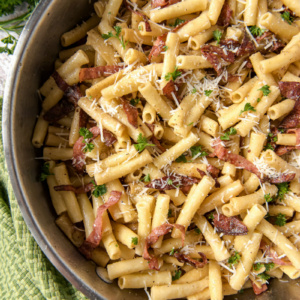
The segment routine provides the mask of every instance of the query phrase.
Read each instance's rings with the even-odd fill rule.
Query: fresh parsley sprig
[[[106,34],[102,34],[102,38],[104,38],[106,40],[113,37],[118,39],[121,44],[123,48],[124,49],[125,49],[127,44],[128,44],[128,41],[124,41],[124,39],[122,35],[120,38],[120,36],[122,29],[120,26],[114,26],[114,29],[116,33],[115,34],[111,33],[113,32],[111,31]]]
[[[214,90],[205,90],[204,92],[205,96],[209,97],[213,91]]]
[[[49,175],[55,175],[52,173],[50,173],[49,167],[50,169],[50,164],[46,162],[47,163],[44,163],[41,169],[40,181],[45,181]]]
[[[183,74],[181,73],[183,72],[178,71],[178,66],[176,66],[174,72],[170,73],[170,72],[165,75],[165,80],[168,81],[172,79],[174,81]]]
[[[268,96],[271,92],[270,90],[270,86],[266,85],[265,84],[262,88],[258,89],[258,90],[262,91],[264,96]]]
[[[289,183],[288,182],[284,182],[282,183],[276,184],[276,185],[278,189],[277,196],[276,198],[280,201],[282,201],[284,198],[285,194],[289,192],[290,191],[289,187]]]
[[[181,276],[182,272],[181,270],[178,270],[176,271],[174,276],[172,276],[172,281],[178,280]]]
[[[136,106],[140,101],[140,99],[138,98],[134,98],[136,99],[132,99],[131,98],[130,103],[132,106]]]
[[[262,35],[266,30],[261,28],[257,26],[251,26],[250,25],[249,30],[253,36],[258,37],[262,36]]]
[[[83,127],[79,130],[80,137],[81,135],[84,139],[83,138],[83,142],[85,145],[83,149],[83,151],[84,153],[92,151],[94,148],[94,144],[90,143],[89,142],[89,138],[90,140],[93,136],[92,132],[90,132],[87,128]]]
[[[132,237],[131,240],[131,244],[136,246],[137,244],[138,246],[138,237]]]
[[[246,103],[243,110],[241,110],[240,115],[244,112],[249,111],[251,111],[256,112],[255,108],[249,103]]]
[[[228,136],[237,134],[237,130],[235,128],[231,127],[229,131],[228,131],[223,135],[219,138],[222,140],[230,140],[230,137]]]
[[[137,144],[134,144],[135,149],[139,152],[141,152],[148,146],[156,146],[153,144],[149,144],[146,138],[147,137],[145,137],[140,133],[138,136],[137,140]]]
[[[217,29],[218,30],[213,31],[213,37],[216,42],[217,40],[217,44],[219,44],[222,36],[222,32],[221,31]]]
[[[289,25],[291,25],[294,20],[295,19],[291,16],[290,12],[286,11],[281,14],[281,18],[287,22],[288,22]]]
[[[190,149],[192,156],[193,157],[197,156],[198,157],[203,157],[208,155],[208,153],[204,151],[202,151],[202,147],[200,146],[192,146]]]
[[[107,192],[107,188],[105,184],[101,185],[95,185],[97,184],[93,181],[92,181],[94,188],[94,190],[92,192],[93,195],[97,198],[103,195]]]
[[[185,22],[185,20],[177,18],[176,19],[174,23],[175,24],[169,25],[172,27],[176,27]]]
[[[285,215],[280,213],[281,214],[277,215],[275,222],[275,225],[282,227],[283,226],[286,224],[286,219]]]
[[[228,260],[228,262],[231,269],[232,267],[232,266],[236,264],[240,261],[241,257],[239,253],[236,250],[235,252]]]

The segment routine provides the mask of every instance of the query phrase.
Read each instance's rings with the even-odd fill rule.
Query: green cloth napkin
[[[33,238],[24,221],[13,192],[6,166],[4,155],[2,140],[2,100],[0,97],[0,132],[1,136],[0,145],[0,216],[1,220],[0,225],[0,299],[10,299],[8,300],[26,299],[87,299],[82,293],[77,290],[56,270],[43,253]]]

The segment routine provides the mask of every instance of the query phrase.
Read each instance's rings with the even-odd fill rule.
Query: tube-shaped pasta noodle
[[[194,269],[191,269],[193,270],[187,272],[177,280],[174,281],[174,283],[179,284],[189,283],[200,280],[208,276],[208,265],[207,265],[202,268]]]
[[[236,268],[236,272],[232,275],[229,281],[230,286],[234,289],[236,290],[240,290],[246,281],[249,275],[259,249],[260,243],[262,238],[262,234],[254,232],[249,238],[248,236],[247,242],[243,249],[242,254],[241,260]]]
[[[179,68],[180,69],[200,69],[211,68],[212,66],[211,64],[204,56],[200,55],[179,55],[176,60],[177,65]]]
[[[180,2],[170,6],[156,10],[151,10],[150,13],[150,19],[154,22],[159,23],[163,21],[163,20],[167,20],[172,18],[176,18],[181,16],[205,10],[207,6],[207,0],[202,1],[192,0],[185,0],[187,1]]]
[[[257,14],[258,4],[258,0],[246,0],[245,10],[244,15],[244,21],[246,25],[247,26],[251,26],[256,25],[257,21]]]
[[[201,176],[198,170],[198,169],[205,172],[207,171],[207,168],[205,164],[195,163],[179,163],[173,162],[170,167],[170,171],[173,171],[174,173],[188,176],[193,177],[201,178],[204,176]]]
[[[272,216],[276,216],[281,213],[282,214],[283,214],[287,217],[293,217],[294,213],[294,209],[292,207],[280,205],[270,205],[269,208],[269,215]]]
[[[222,288],[222,282],[220,265],[215,261],[210,261],[209,266],[209,286],[210,296],[211,300],[221,300],[223,299]]]
[[[283,251],[292,263],[293,265],[296,269],[300,269],[300,253],[294,245],[279,231],[271,224],[265,220],[263,219],[259,225],[257,227],[258,230],[262,233],[276,245]]]
[[[273,120],[279,119],[281,117],[289,113],[293,110],[295,103],[295,101],[290,99],[288,99],[281,101],[281,102],[271,106],[268,110],[268,116]]]
[[[155,122],[156,118],[156,111],[153,107],[152,105],[151,105],[147,102],[143,109],[142,116],[143,122],[145,122],[149,124],[153,124]]]
[[[241,86],[240,88],[235,91],[234,90],[231,94],[231,99],[233,103],[239,103],[243,101],[250,91],[254,86],[257,83],[258,79],[257,77],[254,77],[248,81]]]
[[[135,248],[139,241],[138,242],[139,237],[138,235],[126,226],[122,224],[114,222],[111,222],[113,232],[117,240],[131,249]]]
[[[82,214],[77,200],[74,192],[70,191],[64,191],[60,193],[63,195],[64,200],[67,210],[69,216],[72,222],[75,223],[82,221]],[[71,185],[67,169],[65,164],[61,164],[56,166],[55,166],[53,170],[55,177],[56,180],[59,185]]]
[[[195,215],[197,216],[193,219],[198,228],[199,227],[206,240],[210,245],[213,250],[215,257],[216,261],[222,261],[229,258],[230,254],[227,249],[223,240],[222,242],[219,236],[216,232],[215,232],[213,228],[204,216]]]
[[[166,285],[171,285],[172,281],[172,276],[170,271],[164,271],[160,272],[155,272],[148,274],[140,274],[140,273],[121,276],[118,280],[118,284],[121,289],[127,288],[131,288],[135,289],[148,287]]]
[[[203,32],[199,33],[199,34],[194,36],[190,36],[188,42],[188,47],[194,50],[199,50],[202,45],[203,45],[211,39],[213,38],[213,32],[218,28],[217,25],[215,25],[211,27]]]
[[[86,194],[80,194],[78,195],[77,196],[78,202],[82,213],[84,226],[86,235],[87,238],[93,230],[93,227],[95,219],[93,212],[93,209],[89,199]]]
[[[139,32],[130,28],[122,28],[122,34],[124,38],[124,40],[134,43],[139,44],[143,44],[152,46],[153,45],[153,41],[155,38],[156,37],[148,36],[143,36],[139,34]],[[132,14],[133,17],[136,14]]]
[[[214,137],[216,137],[218,132],[219,132],[219,126],[218,122],[210,118],[205,115],[203,115],[200,120],[199,127],[201,130]]]
[[[292,279],[296,279],[300,277],[300,270],[298,270],[293,266],[280,266],[280,268],[288,277]]]
[[[300,17],[300,7],[299,3],[292,0],[282,0],[281,2],[290,9],[299,17]]]
[[[146,64],[147,60],[147,59],[146,55],[142,52],[135,49],[129,49],[126,53],[124,58],[124,62],[128,65],[135,63],[137,63]]]
[[[211,0],[210,3],[208,11],[208,17],[212,25],[215,25],[217,22],[221,12],[223,6],[225,1],[223,0]]]
[[[154,165],[159,169],[173,161],[186,151],[191,147],[198,141],[198,137],[195,134],[191,133],[186,137],[165,152],[153,160]]]
[[[44,141],[47,134],[47,132],[49,124],[50,123],[43,119],[43,113],[41,113],[35,126],[35,127],[32,139],[32,143],[35,148],[39,148],[43,146]]]
[[[187,230],[187,228],[191,222],[191,221],[199,207],[211,189],[215,184],[214,180],[208,176],[204,176],[197,186],[193,186],[196,187],[191,189],[185,202],[176,221],[176,224],[183,225]],[[171,237],[176,238],[180,236],[180,232],[178,230],[174,229],[174,230]]]

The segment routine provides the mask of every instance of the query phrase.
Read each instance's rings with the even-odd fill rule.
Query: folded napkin
[[[87,299],[84,295],[73,287],[55,268],[49,261],[38,246],[27,227],[22,216],[13,192],[5,162],[2,140],[2,100],[0,97],[0,133],[1,137],[0,144],[0,238],[0,299],[76,299]]]

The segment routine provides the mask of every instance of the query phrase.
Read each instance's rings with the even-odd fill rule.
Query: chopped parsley
[[[104,38],[106,40],[112,37],[117,38],[120,42],[123,48],[124,49],[125,49],[128,42],[127,40],[125,43],[123,36],[120,37],[120,36],[122,29],[120,26],[114,26],[114,31],[115,29],[116,34],[113,34],[111,31],[106,34],[102,34],[102,38]]]
[[[218,30],[213,31],[213,37],[216,42],[217,40],[217,44],[219,44],[222,36],[222,32],[221,31],[217,29]]]
[[[268,142],[264,148],[264,152],[265,151],[269,149],[273,151],[274,151],[274,147],[269,143]]]
[[[201,234],[201,230],[199,228],[195,228],[194,230],[196,234]]]
[[[275,222],[275,225],[282,227],[283,226],[286,224],[286,219],[285,215],[280,213],[281,214],[277,215]]]
[[[204,92],[205,96],[209,97],[213,91],[214,90],[205,90]]]
[[[85,143],[85,147],[82,149],[84,153],[89,152],[91,152],[94,148],[94,144],[90,143]]]
[[[40,181],[45,181],[49,175],[53,175],[54,174],[50,173],[49,167],[50,169],[50,164],[48,163],[44,163],[41,169]]]
[[[244,112],[248,111],[252,111],[255,112],[256,111],[254,107],[253,106],[252,107],[250,103],[246,103],[243,110],[241,110],[240,115]]]
[[[273,199],[270,194],[270,193],[266,194],[264,196],[265,201],[268,202],[274,201],[273,200]]]
[[[186,163],[187,161],[186,156],[183,154],[179,156],[175,161],[175,162],[180,163],[181,162]]]
[[[174,81],[183,74],[179,71],[178,72],[178,68],[176,65],[174,72],[170,73],[170,72],[165,75],[165,80],[168,81],[171,79]]]
[[[172,27],[176,27],[185,22],[185,20],[177,18],[176,19],[173,25],[169,25]]]
[[[197,156],[198,157],[203,157],[208,155],[208,153],[204,151],[202,151],[202,147],[200,146],[192,146],[190,149],[192,156],[193,157]]]
[[[259,90],[263,92],[263,96],[267,96],[271,93],[270,88],[270,86],[266,85],[265,85],[261,88],[257,90]]]
[[[181,276],[181,272],[182,274],[181,270],[178,270],[176,271],[174,276],[172,276],[172,281],[178,280]]]
[[[284,182],[282,183],[276,184],[277,188],[278,188],[277,197],[278,200],[281,201],[283,200],[286,193],[290,190],[289,188],[289,184],[288,182]]]
[[[143,179],[143,181],[147,183],[147,182],[151,182],[150,174],[147,174]]]
[[[156,146],[153,144],[149,144],[146,138],[147,137],[144,137],[140,132],[137,139],[137,144],[134,144],[135,149],[139,152],[141,152],[148,146]]]
[[[96,185],[94,181],[92,181],[94,188],[93,193],[92,191],[92,195],[93,195],[97,198],[103,195],[107,192],[107,189],[105,184],[101,185]]]
[[[138,245],[138,237],[132,237],[131,239],[131,243],[134,245]]]
[[[231,127],[229,131],[227,131],[224,135],[219,138],[222,140],[230,140],[229,136],[232,135],[233,135],[237,134],[237,130],[235,128]]]
[[[214,213],[212,212],[208,215],[208,219],[209,219],[213,220],[214,218]]]
[[[228,260],[228,262],[231,269],[233,264],[234,265],[238,263],[240,261],[241,257],[237,251],[235,251],[234,255],[231,256]]]
[[[173,247],[170,253],[171,256],[174,255],[175,251],[175,248]]]
[[[295,19],[291,16],[290,12],[286,11],[281,14],[281,18],[287,22],[291,25],[294,20]]]
[[[264,272],[262,273],[257,275],[259,278],[266,281],[270,279],[271,277],[267,274]]]
[[[172,209],[169,209],[168,212],[168,218],[172,217]]]
[[[269,271],[276,266],[275,265],[273,262],[269,263],[264,265],[267,272],[268,271]]]
[[[140,99],[138,98],[134,98],[136,99],[132,99],[131,98],[130,103],[132,106],[136,106],[140,101]]]
[[[194,125],[193,124],[194,122],[192,122],[187,125],[188,126]]]
[[[197,91],[196,87],[195,89],[194,87],[191,91],[192,94],[195,94]]]
[[[258,104],[261,100],[261,98],[257,98],[257,102]]]
[[[250,25],[249,30],[253,36],[258,37],[262,36],[262,35],[266,30],[256,26],[251,26]]]
[[[164,45],[166,46],[163,46],[163,50],[165,51],[168,50],[168,46]]]
[[[92,151],[94,148],[94,144],[88,142],[87,140],[91,139],[93,137],[93,133],[86,128],[85,127],[81,127],[79,131],[80,137],[81,135],[84,139],[83,142],[85,145],[83,149],[82,149],[84,153]]]
[[[253,268],[255,271],[259,271],[264,265],[261,263],[257,263],[253,265]]]
[[[167,183],[168,185],[172,185],[173,183],[173,181],[169,178],[168,177]]]

